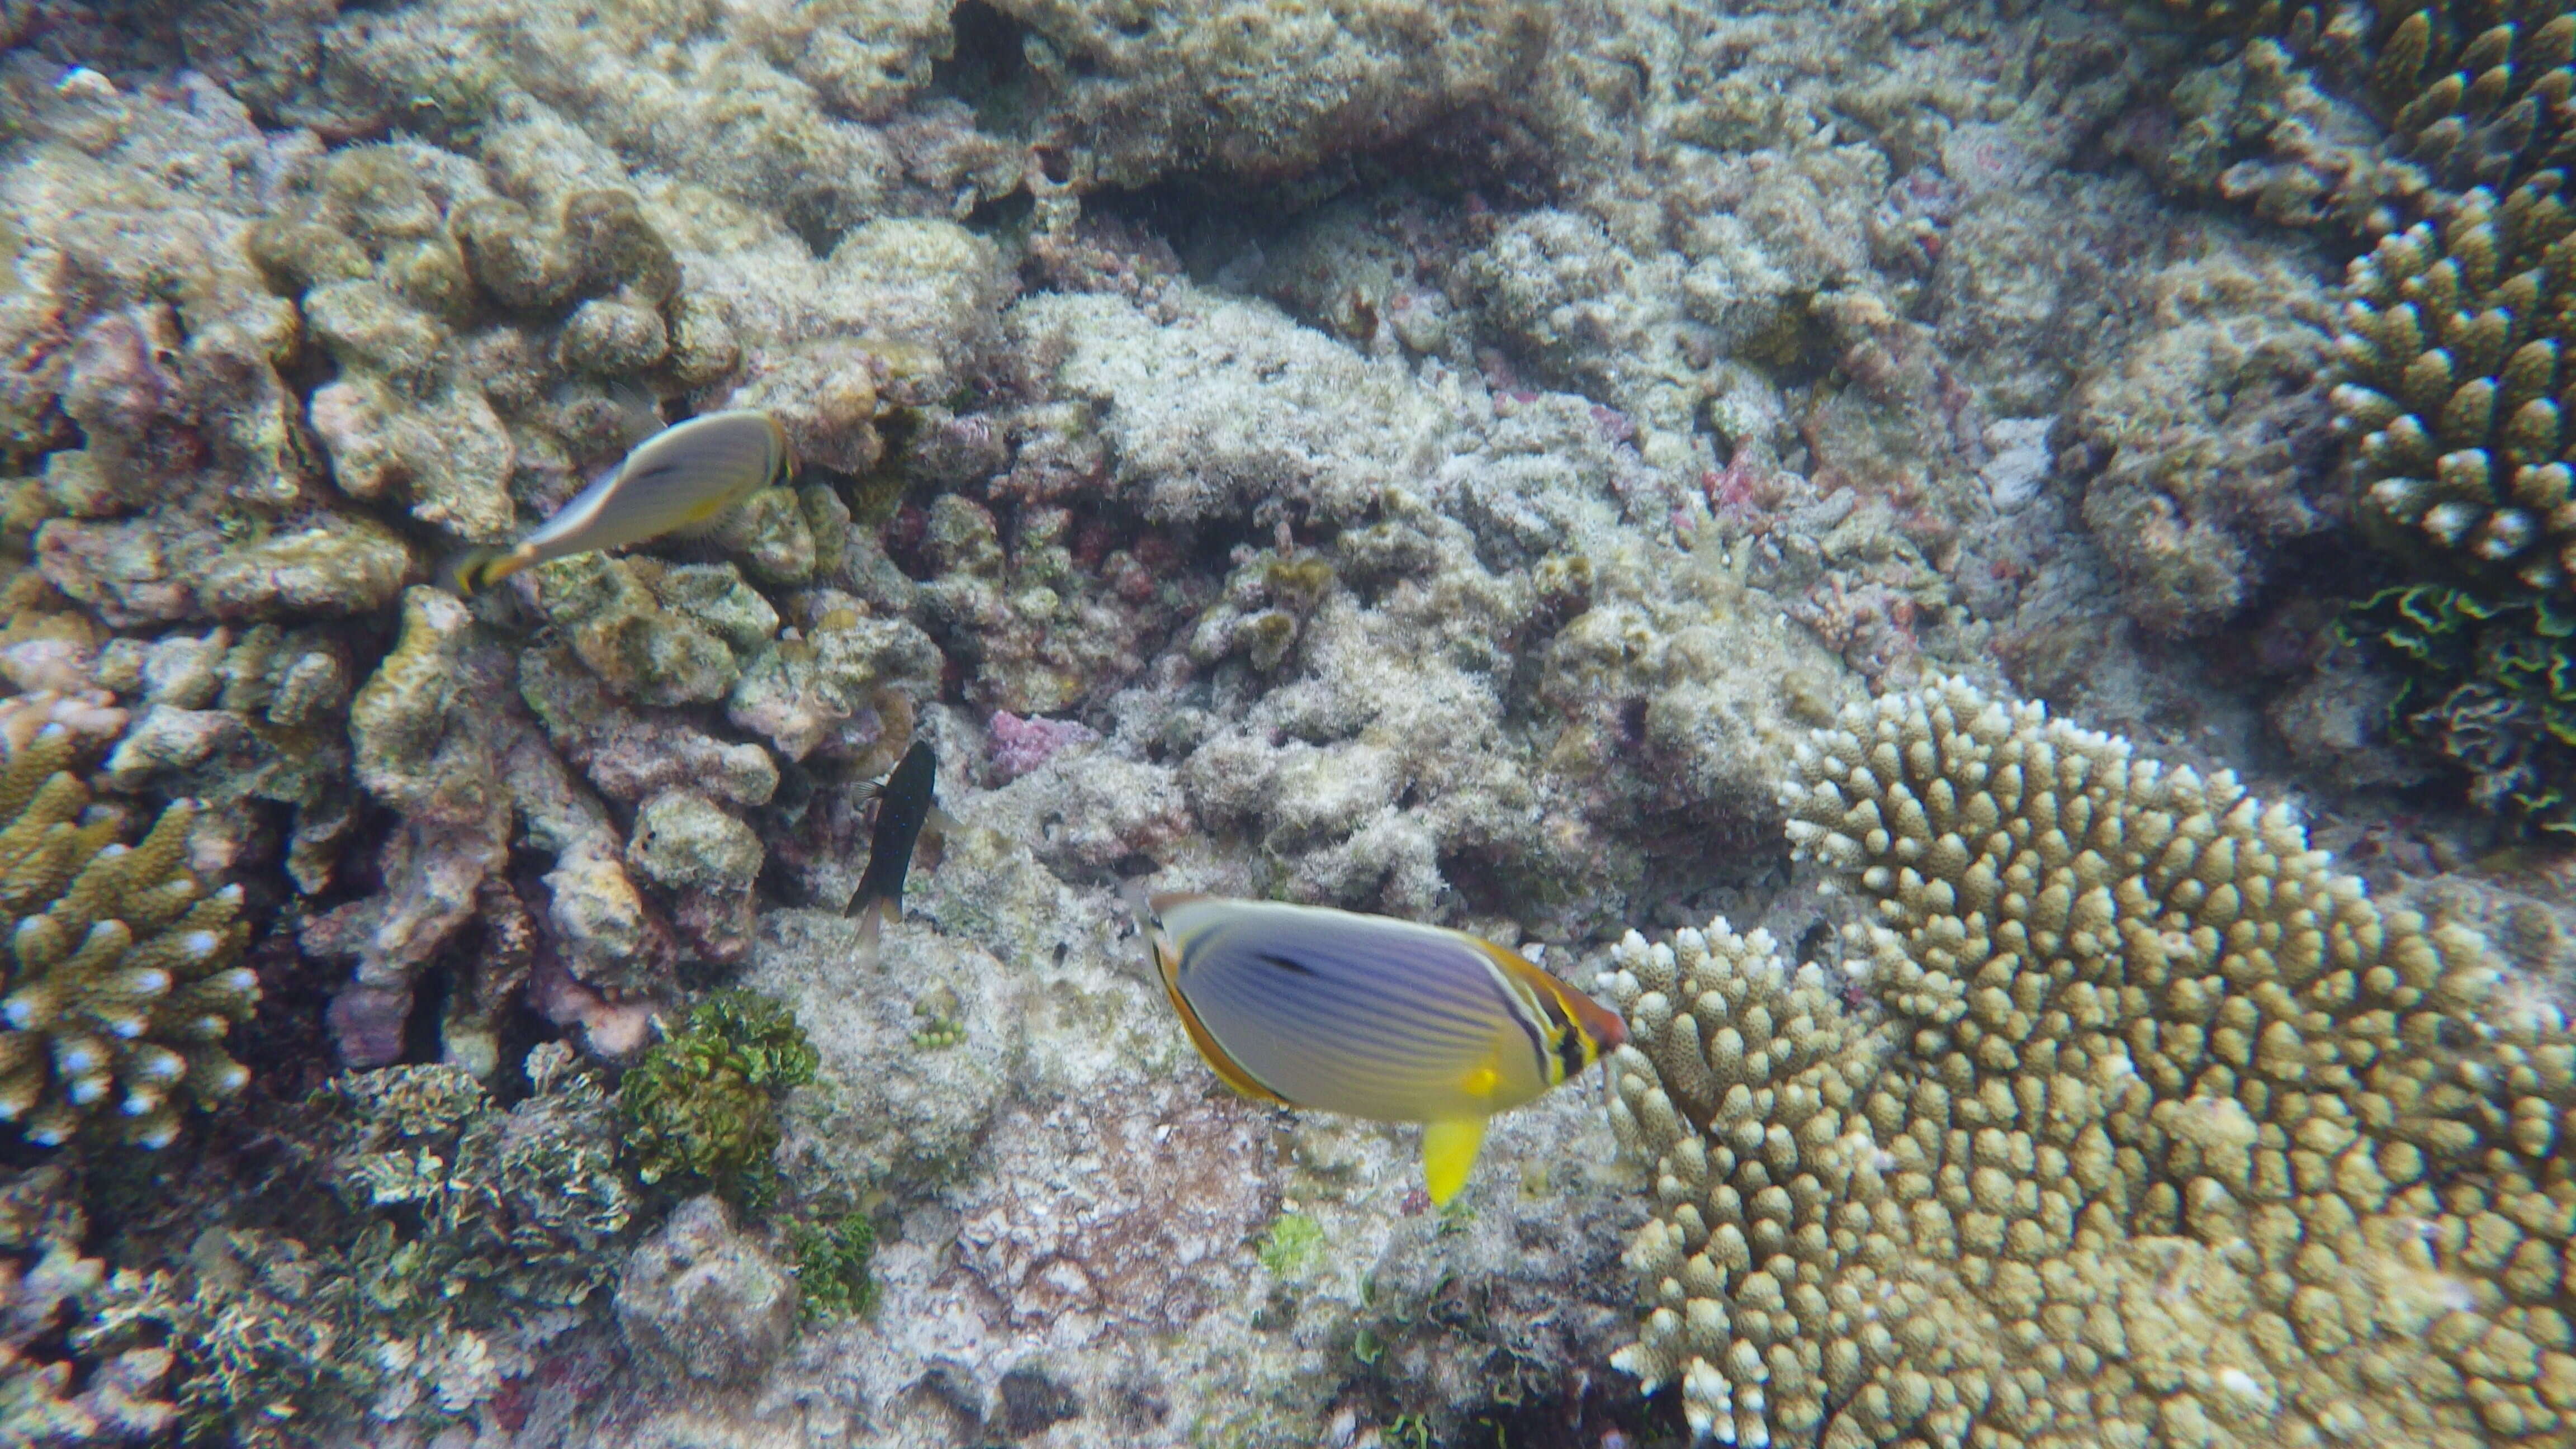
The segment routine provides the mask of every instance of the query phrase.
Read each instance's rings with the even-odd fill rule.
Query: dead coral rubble
[[[75,1202],[74,1179],[62,1166],[48,1165],[0,1176],[0,1443],[71,1449],[160,1442],[177,1415],[160,1394],[174,1358],[165,1348],[137,1347],[90,1365],[76,1383],[73,1364],[52,1341],[63,1323],[106,1279],[106,1265],[81,1253],[88,1221]]]
[[[1652,947],[1633,934],[1616,949],[1614,991],[1636,1034],[1614,1063],[1616,1131],[1655,1167],[1655,1214],[1627,1254],[1644,1281],[1645,1332],[1618,1361],[1651,1382],[1680,1382],[1695,1427],[1736,1443],[2086,1445],[2563,1442],[2576,1412],[2576,1348],[2566,1256],[2576,1185],[2558,1145],[2576,1118],[2576,1044],[2559,1009],[2506,972],[2475,933],[2379,906],[2314,850],[2290,809],[2251,799],[2231,775],[2164,768],[2129,747],[1952,680],[1849,710],[1804,753],[1787,797],[1797,849],[1848,882],[1870,910],[1854,977],[1781,961],[1768,938],[1716,927]]]

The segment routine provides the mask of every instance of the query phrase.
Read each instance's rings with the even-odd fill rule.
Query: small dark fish
[[[865,787],[865,793],[879,801],[869,862],[848,909],[861,917],[861,960],[873,963],[882,924],[900,920],[902,893],[917,839],[926,828],[940,834],[950,821],[934,802],[936,759],[928,742],[917,739],[885,781]]]

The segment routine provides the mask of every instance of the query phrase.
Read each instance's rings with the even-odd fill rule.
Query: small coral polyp
[[[2477,934],[2378,905],[2309,844],[2291,811],[2250,798],[2232,776],[2165,767],[2028,705],[1995,701],[1955,679],[1851,709],[1806,747],[1786,796],[1792,842],[1863,900],[1857,962],[1789,966],[1766,935],[1715,926],[1654,946],[1632,932],[1614,951],[1611,988],[1633,1037],[1613,1058],[1613,1125],[1626,1150],[1652,1164],[1653,1214],[1626,1254],[1642,1281],[1643,1334],[1614,1361],[1652,1384],[1678,1382],[1695,1431],[1738,1444],[2074,1446],[2565,1443],[2576,1422],[2576,1335],[2566,1254],[2576,1183],[2559,1145],[2576,1118],[2576,1042],[2559,1010],[2495,1011],[2504,973]]]
[[[2355,455],[2363,521],[2398,551],[2424,556],[2470,576],[2552,592],[2569,592],[2576,577],[2576,432],[2564,415],[2571,405],[2562,360],[2576,325],[2564,304],[2576,272],[2576,215],[2559,193],[2562,177],[2546,171],[2499,200],[2485,188],[2467,192],[2440,218],[2388,238],[2351,268],[2340,358],[2349,379],[2331,394],[2345,425],[2363,435]]]
[[[183,864],[193,808],[170,806],[139,845],[122,844],[116,814],[93,808],[88,790],[71,771],[72,737],[51,728],[0,769],[0,908],[6,911],[9,951],[0,961],[0,1114],[38,1144],[59,1145],[86,1129],[149,1147],[165,1146],[177,1133],[182,1101],[209,1106],[240,1091],[249,1073],[221,1049],[224,1037],[258,1000],[256,977],[236,962],[247,939],[238,886],[209,892]]]

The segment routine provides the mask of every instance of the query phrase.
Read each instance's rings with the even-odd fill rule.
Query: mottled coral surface
[[[2261,1443],[2261,1429],[2431,1443],[2562,1435],[2564,1327],[2536,1260],[2565,1237],[2538,1124],[2565,1095],[2547,1034],[2564,871],[2505,835],[2558,799],[2560,473],[2561,116],[2576,22],[2547,6],[1347,0],[817,0],[793,4],[59,0],[0,11],[0,739],[11,782],[5,982],[10,1227],[0,1439],[105,1443],[177,1420],[211,1441],[409,1445],[1636,1444],[1704,1428],[1775,1441]],[[1623,1055],[1613,1131],[1589,1083],[1502,1118],[1459,1203],[1427,1211],[1413,1135],[1232,1097],[1188,1047],[1121,900],[1168,889],[1286,898],[1463,927],[1617,994],[1675,1112],[1654,1122]],[[1878,830],[1823,817],[1814,731],[1951,709],[1952,673],[2132,739],[2168,771],[2025,788],[1982,832],[1914,831],[1889,792],[1933,783],[1900,748]],[[462,548],[510,545],[665,424],[727,407],[771,413],[799,467],[704,526],[530,568],[471,598],[438,587]],[[811,1038],[816,1065],[706,1103],[723,1137],[607,1109],[621,1073],[646,1098],[717,991]],[[889,811],[874,786],[919,741],[939,762],[901,913],[871,936],[846,911]],[[2509,936],[2512,972],[2472,989],[2468,930],[2354,895],[2271,813],[2236,821],[2230,763],[2385,886]],[[2299,913],[2379,940],[2350,985],[2245,964]],[[2052,894],[2098,831],[2169,814],[2202,856],[2128,859]],[[1976,750],[2106,761],[2123,748],[2002,705]],[[2351,604],[2381,591],[2444,606],[2437,671]],[[874,1292],[796,1281],[823,1236],[876,1242]],[[1703,1008],[1743,1043],[1720,1092],[1673,1045]],[[1779,937],[1683,934],[1720,912]]]

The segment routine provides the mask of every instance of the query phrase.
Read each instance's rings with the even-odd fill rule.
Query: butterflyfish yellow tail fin
[[[507,551],[491,548],[475,548],[455,555],[442,563],[435,581],[438,587],[458,597],[472,597],[527,567],[535,559],[533,554],[514,549]]]
[[[1442,1207],[1463,1188],[1477,1158],[1488,1123],[1481,1119],[1456,1119],[1427,1123],[1424,1132],[1423,1147],[1426,1188],[1433,1205]]]

